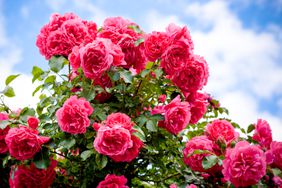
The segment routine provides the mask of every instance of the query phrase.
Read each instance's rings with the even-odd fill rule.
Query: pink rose
[[[9,150],[8,149],[7,145],[5,141],[5,138],[8,133],[8,131],[11,129],[9,128],[11,127],[7,126],[3,129],[0,128],[0,154],[5,153]],[[0,113],[0,122],[4,120],[8,120],[9,118],[8,114],[4,113]]]
[[[178,188],[176,184],[172,184],[168,187],[171,188]]]
[[[225,157],[223,161],[223,168],[222,172],[225,179],[229,181],[236,187],[242,187],[249,186],[257,184],[260,179],[266,174],[266,161],[265,156],[262,150],[257,146],[251,145],[245,141],[241,141],[236,144],[235,148],[228,148]]]
[[[280,188],[282,187],[282,179],[278,176],[274,176],[272,179],[275,185],[279,187]]]
[[[5,139],[0,139],[0,154],[6,153],[8,150],[7,143],[6,145]]]
[[[189,123],[192,124],[196,124],[204,115],[206,113],[208,104],[207,100],[207,96],[208,95],[197,92],[195,93],[191,93],[186,99],[187,103],[188,101],[190,105],[191,118]]]
[[[98,131],[97,135],[94,141],[94,148],[101,154],[109,156],[119,155],[123,155],[126,151],[127,149],[132,147],[133,146],[133,142],[131,139],[131,135],[130,131],[124,128],[121,125],[117,124],[115,126],[111,127],[105,126],[101,126]]]
[[[58,122],[59,125],[62,131],[73,134],[81,134],[86,132],[86,128],[90,125],[90,121],[88,117],[88,116],[92,114],[93,110],[93,109],[88,101],[87,101],[83,98],[77,98],[77,96],[71,96],[70,98],[66,100],[64,104],[61,108],[57,110],[56,115]]]
[[[141,38],[143,37],[143,32],[135,32],[133,28],[138,28],[140,27],[136,24],[128,20],[124,19],[120,17],[114,17],[110,18],[107,18],[104,22],[102,29],[103,30],[99,33],[99,37],[106,38],[110,39],[113,43],[118,45],[121,47],[122,51],[125,55],[125,60],[126,64],[121,66],[128,69],[133,68],[137,70],[137,72],[139,72],[144,69],[146,61],[146,58],[144,54],[144,44],[142,43],[137,46],[135,46],[135,42]]]
[[[5,138],[5,141],[8,147],[10,155],[18,160],[24,160],[32,158],[35,154],[41,150],[41,145],[49,141],[50,137],[39,136],[37,130],[31,129],[25,126],[20,125],[20,127],[18,128],[11,128]]]
[[[164,128],[171,133],[176,135],[177,134],[183,130],[188,124],[190,120],[190,115],[191,117],[189,103],[185,102],[181,102],[179,94],[175,99],[174,99],[168,104],[164,106],[159,107],[161,106],[155,107],[155,108],[152,112],[152,114],[156,114],[155,113],[164,115],[164,119],[163,121],[159,121],[158,125]]]
[[[121,125],[124,128],[130,131],[131,131],[132,127],[133,127],[133,123],[131,122],[131,118],[125,114],[123,113],[113,113],[108,116],[107,117],[105,121],[105,125],[109,127],[113,127],[117,124]]]
[[[209,139],[215,142],[216,143],[219,141],[224,143],[227,145],[225,146],[230,146],[231,142],[237,140],[239,136],[239,133],[235,131],[235,130],[231,123],[225,120],[221,120],[217,119],[218,120],[215,120],[211,123],[206,126],[205,129],[205,133]]]
[[[38,126],[40,121],[39,120],[38,118],[31,116],[29,118],[28,116],[27,122],[29,127],[31,127],[33,129],[37,129]]]
[[[128,188],[130,187],[126,186],[127,180],[124,176],[117,176],[113,174],[109,174],[104,178],[106,179],[102,181],[98,184],[97,188]]]
[[[141,148],[143,147],[143,143],[140,139],[135,136],[132,135],[131,138],[132,142],[133,140],[133,145],[132,147],[127,149],[124,154],[118,155],[114,155],[110,157],[116,162],[130,162],[137,157],[139,153]]]
[[[257,124],[255,126],[255,131],[253,137],[253,139],[259,143],[263,148],[268,149],[269,149],[270,145],[272,141],[272,134],[271,129],[267,121],[260,119],[258,119]]]
[[[204,158],[205,157],[210,155],[212,154],[207,153],[197,154],[193,154],[195,150],[203,150],[207,151],[211,153],[215,153],[214,152],[213,148],[215,147],[213,142],[210,140],[205,136],[198,136],[194,137],[186,143],[185,149],[183,151],[184,159],[184,163],[189,166],[192,170],[202,172],[212,171],[215,167],[212,167],[212,169],[209,169],[205,170],[202,166],[202,161]]]
[[[168,46],[165,51],[162,55],[161,58],[161,62],[160,66],[164,69],[165,73],[169,75],[173,75],[177,72],[181,71],[181,70],[185,69],[186,65],[187,64],[188,64],[189,59],[192,55],[192,53],[189,48],[189,47],[186,42],[181,41],[179,41],[175,43]]]
[[[193,184],[189,184],[191,185],[187,185],[186,188],[197,188],[197,186]]]
[[[266,155],[268,159],[268,163],[272,165],[271,166],[279,168],[281,171],[282,169],[282,142],[273,141],[270,145],[270,149],[266,152]]]
[[[166,99],[166,95],[164,94],[163,94],[158,97],[158,101],[161,103],[164,103]]]
[[[124,63],[123,56],[123,54],[121,50],[118,46],[113,44],[110,40],[106,39],[98,39],[88,44],[84,47],[80,48],[79,53],[80,51],[80,60],[82,69],[86,77],[94,80],[100,77],[105,71],[109,70],[112,65],[116,66],[121,65]]]
[[[47,169],[37,169],[33,162],[29,167],[24,165],[21,165],[17,167],[13,166],[12,166],[10,174],[9,184],[11,188],[27,187],[28,188],[35,187],[46,188],[50,187],[54,180],[56,176],[56,173],[54,169],[57,165],[57,161],[53,160],[52,159],[51,163]]]
[[[162,58],[161,57],[165,50],[168,46],[169,43],[168,36],[166,33],[160,32],[152,32],[152,33],[145,36],[144,47],[145,51],[144,52],[148,60],[153,62],[160,58]]]
[[[183,69],[179,69],[178,71],[173,74],[171,78],[173,83],[181,89],[184,94],[187,93],[192,93],[203,88],[203,86],[205,86],[207,82],[209,73],[208,72],[208,66],[206,62],[202,57],[195,55],[194,55],[192,59],[190,59],[188,63],[183,66]]]

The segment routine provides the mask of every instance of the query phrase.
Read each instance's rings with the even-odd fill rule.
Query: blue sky
[[[31,98],[29,92],[33,87],[29,82],[32,65],[47,67],[47,63],[39,53],[35,45],[36,37],[41,27],[48,22],[50,15],[54,12],[64,13],[72,11],[84,19],[96,21],[100,25],[105,18],[111,16],[122,16],[130,19],[137,23],[147,32],[154,30],[162,30],[171,22],[181,25],[187,25],[194,41],[196,53],[205,57],[210,67],[210,79],[208,85],[204,90],[212,94],[221,101],[222,105],[230,109],[231,117],[244,126],[256,122],[256,118],[263,118],[269,121],[275,132],[274,137],[282,141],[282,92],[282,0],[237,0],[229,1],[161,0],[146,0],[140,1],[132,0],[31,0],[0,0],[0,91],[3,86],[5,75],[17,73],[22,73],[22,77],[14,84],[20,88],[16,90],[18,97],[12,101],[7,101],[13,106],[33,104],[35,100]]]

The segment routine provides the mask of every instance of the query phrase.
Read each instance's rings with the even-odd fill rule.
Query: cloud
[[[211,1],[205,4],[195,3],[186,6],[186,16],[196,19],[197,26],[192,28],[191,32],[195,46],[195,52],[205,57],[210,66],[210,78],[206,89],[209,93],[213,94],[221,101],[222,105],[227,107],[230,111],[230,117],[245,127],[251,123],[255,123],[258,117],[268,120],[273,130],[275,139],[282,140],[282,118],[260,110],[259,101],[262,99],[271,99],[275,96],[282,98],[282,67],[278,63],[281,58],[281,37],[277,36],[277,31],[281,30],[280,26],[273,25],[266,31],[258,33],[253,30],[244,28],[240,20],[234,13],[229,10],[227,1]]]
[[[6,77],[12,74],[17,74],[21,72],[14,72],[13,69],[18,63],[22,62],[22,51],[19,47],[15,46],[12,40],[8,37],[6,33],[5,22],[5,17],[0,12],[0,68],[1,72],[0,77],[0,91],[4,90],[5,85],[4,84]],[[36,101],[31,95],[34,87],[31,83],[31,76],[29,75],[23,74],[10,85],[15,88],[16,97],[12,98],[5,98],[5,102],[10,108],[15,109],[26,106],[30,105],[34,105]],[[0,10],[2,10],[2,4],[0,0]]]

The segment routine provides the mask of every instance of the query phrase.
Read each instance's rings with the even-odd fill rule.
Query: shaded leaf
[[[83,151],[80,156],[81,156],[82,160],[85,161],[87,159],[94,153],[93,150],[85,150],[87,151]]]
[[[146,128],[151,132],[156,132],[157,130],[157,126],[152,120],[148,120],[146,124]]]
[[[6,86],[4,90],[2,92],[5,96],[10,97],[14,97],[15,96],[14,89],[12,87],[8,86]]]
[[[64,66],[64,65],[68,63],[68,60],[62,56],[53,56],[49,61],[49,65],[51,70],[56,73],[58,73]]]
[[[210,156],[207,156],[203,159],[202,164],[202,165],[204,169],[208,169],[212,167],[217,164],[218,160],[219,160],[217,156],[213,155],[208,155]]]
[[[8,85],[16,78],[21,74],[16,74],[18,75],[11,75],[6,78],[5,84]]]

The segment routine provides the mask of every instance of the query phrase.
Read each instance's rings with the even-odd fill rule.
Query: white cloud
[[[205,4],[194,3],[187,6],[186,12],[187,16],[194,18],[199,25],[191,31],[195,46],[196,53],[203,55],[207,60],[210,66],[210,78],[206,90],[217,97],[224,106],[230,110],[230,117],[245,127],[251,123],[255,123],[258,118],[266,119],[270,124],[273,130],[273,135],[276,140],[282,140],[282,119],[267,112],[261,112],[258,104],[260,99],[269,99],[275,95],[282,95],[282,67],[277,64],[279,59],[281,59],[281,38],[277,35],[277,31],[282,29],[278,26],[273,26],[269,29],[276,32],[266,31],[258,33],[250,29],[243,28],[241,21],[229,10],[227,2],[223,1],[211,1]]]
[[[0,91],[4,90],[5,84],[5,78],[11,74],[17,74],[21,72],[14,72],[13,69],[22,59],[22,50],[13,44],[13,41],[7,37],[5,26],[5,20],[4,16],[0,14],[0,74]],[[10,85],[15,87],[16,97],[12,98],[5,98],[5,102],[10,108],[15,109],[26,106],[30,105],[34,105],[36,101],[31,95],[34,87],[31,83],[31,76],[23,74]],[[0,1],[0,10],[2,9]]]

